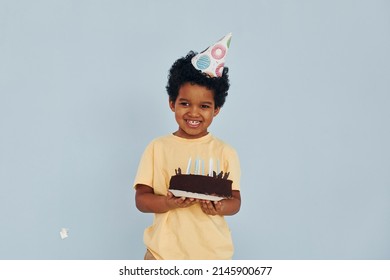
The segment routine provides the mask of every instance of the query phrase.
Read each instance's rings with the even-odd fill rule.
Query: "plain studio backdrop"
[[[238,1],[217,0],[213,1],[47,0],[0,0],[0,259],[142,259],[145,251],[142,238],[144,229],[152,223],[153,215],[141,213],[135,208],[132,184],[141,154],[150,139],[173,132],[177,128],[165,89],[168,71],[173,62],[191,50],[199,52],[229,32],[233,33],[227,64],[230,68],[231,88],[225,105],[209,130],[235,147],[239,154],[242,168],[242,208],[238,214],[228,218],[236,248],[234,259],[390,259],[390,2],[385,0],[301,1],[280,0]],[[60,228],[69,228],[69,238],[61,239]]]

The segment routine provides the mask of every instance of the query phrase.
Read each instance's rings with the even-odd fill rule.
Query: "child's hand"
[[[219,212],[220,214],[222,210],[222,206],[223,206],[221,201],[217,201],[201,200],[200,203],[201,208],[204,213],[210,215],[219,215]]]
[[[170,192],[168,192],[167,197],[167,203],[170,209],[181,208],[185,208],[191,206],[197,202],[198,201],[194,198],[176,197]]]

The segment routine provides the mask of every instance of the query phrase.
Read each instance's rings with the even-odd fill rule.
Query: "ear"
[[[216,117],[218,115],[220,111],[220,107],[218,107],[214,109],[214,117]]]
[[[175,102],[170,99],[169,100],[169,106],[173,113],[174,111],[175,113]]]

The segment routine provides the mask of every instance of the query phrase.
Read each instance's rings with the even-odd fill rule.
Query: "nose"
[[[189,109],[189,115],[195,117],[195,116],[199,116],[199,108],[196,106],[191,106]]]

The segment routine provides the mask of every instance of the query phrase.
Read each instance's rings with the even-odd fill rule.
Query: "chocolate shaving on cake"
[[[175,169],[175,174],[177,175],[181,175],[182,174],[181,171],[180,167],[177,169]]]
[[[223,177],[222,179],[223,179],[227,180],[229,176],[230,172],[226,172]]]

